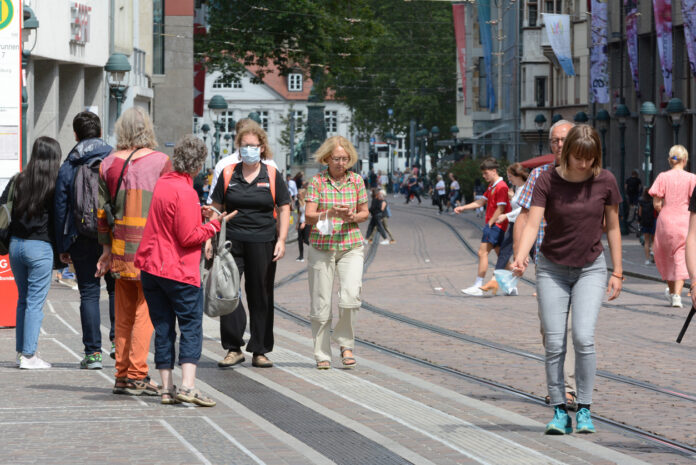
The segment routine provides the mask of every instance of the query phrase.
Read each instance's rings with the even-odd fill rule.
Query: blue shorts
[[[505,233],[502,229],[495,225],[491,227],[486,224],[483,230],[483,235],[481,241],[483,243],[489,243],[496,247],[501,246]]]
[[[653,235],[655,234],[656,226],[654,222],[653,225],[649,227],[647,226],[641,226],[641,233],[645,234],[649,234]]]

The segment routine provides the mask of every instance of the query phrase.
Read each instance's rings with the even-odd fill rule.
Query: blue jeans
[[[572,336],[575,349],[575,369],[578,403],[591,405],[596,369],[596,355],[594,341],[595,326],[607,283],[607,271],[604,253],[600,254],[593,262],[581,267],[571,267],[554,263],[539,253],[536,269],[538,301],[541,321],[544,331],[546,355],[546,376],[551,405],[565,404],[565,388],[563,372],[566,350],[567,317],[571,306]]]
[[[27,357],[33,356],[36,352],[41,325],[43,318],[43,307],[50,287],[54,257],[53,249],[50,243],[38,240],[28,240],[11,237],[9,251],[10,264],[18,291],[18,298],[16,312],[16,351]]]
[[[512,222],[508,224],[508,228],[506,232],[503,240],[500,246],[500,250],[497,261],[495,267],[496,270],[505,269],[512,255],[513,251],[513,237],[514,223]]]
[[[202,349],[202,341],[203,293],[200,287],[160,277],[141,271],[141,280],[143,291],[148,307],[151,321],[155,330],[155,364],[157,369],[173,369],[175,358],[176,324],[178,319],[179,328],[181,333],[179,345],[179,363],[197,363],[200,358]]]
[[[75,270],[76,279],[80,294],[80,312],[82,331],[83,335],[82,339],[85,354],[91,354],[97,352],[101,353],[102,344],[100,326],[101,318],[99,305],[100,293],[100,278],[95,277],[97,262],[103,249],[96,240],[80,235],[69,250]],[[104,277],[107,284],[107,290],[109,294],[110,308],[110,315],[114,294],[114,279],[108,272]]]

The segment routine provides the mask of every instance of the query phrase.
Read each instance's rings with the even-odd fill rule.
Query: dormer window
[[[237,81],[225,82],[223,78],[218,78],[212,85],[212,89],[241,89],[242,85],[241,81]]]
[[[298,73],[288,74],[288,91],[293,92],[302,92],[303,82],[302,75]]]

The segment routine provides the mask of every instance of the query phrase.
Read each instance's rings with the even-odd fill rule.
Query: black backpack
[[[96,239],[98,235],[97,228],[98,195],[99,193],[99,172],[102,159],[97,156],[89,161],[78,166],[73,182],[73,193],[72,200],[73,214],[76,226],[77,232],[84,236]]]

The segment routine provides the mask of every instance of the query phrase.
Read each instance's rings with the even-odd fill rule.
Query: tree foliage
[[[352,109],[355,128],[364,136],[376,132],[408,132],[409,121],[413,119],[428,128],[438,125],[444,138],[448,136],[448,128],[455,123],[456,61],[451,5],[445,2],[389,0],[295,0],[282,2],[275,0],[209,0],[209,34],[195,38],[196,54],[213,70],[221,71],[227,81],[239,79],[247,66],[254,66],[256,75],[261,78],[274,67],[283,75],[299,71],[306,77],[321,77],[317,91],[321,96],[331,92],[332,97],[343,101]],[[387,110],[391,108],[394,113],[390,120]]]

